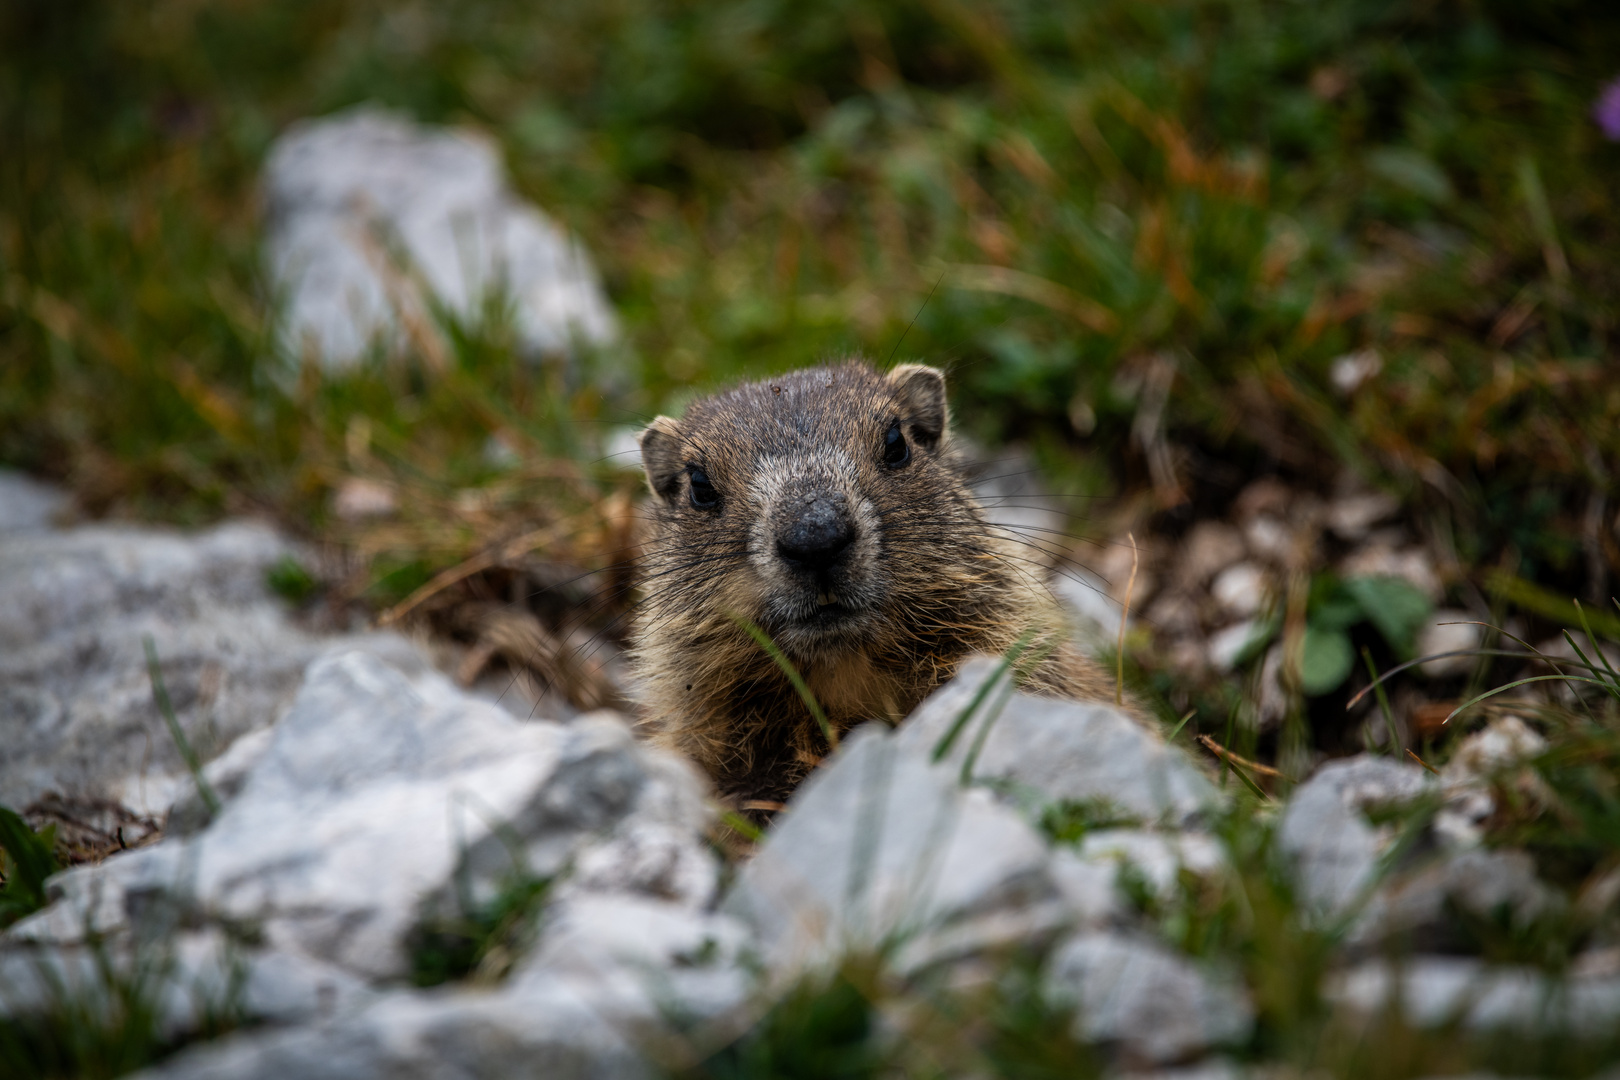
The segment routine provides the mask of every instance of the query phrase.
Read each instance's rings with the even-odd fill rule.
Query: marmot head
[[[680,421],[659,416],[639,438],[658,529],[645,560],[647,603],[688,626],[744,617],[759,624],[795,661],[811,661],[845,649],[867,647],[895,630],[896,603],[916,606],[900,621],[916,625],[951,617],[915,593],[917,581],[949,580],[985,530],[950,453],[944,376],[935,368],[906,364],[884,375],[859,362],[846,362],[743,385],[694,403]]]

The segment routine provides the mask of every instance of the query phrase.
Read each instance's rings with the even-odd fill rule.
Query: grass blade
[[[1400,741],[1397,729],[1388,700],[1380,679],[1369,648],[1363,645],[1362,654],[1370,675],[1374,681],[1370,689],[1374,689],[1380,709],[1385,721],[1390,741],[1390,752],[1392,756],[1399,753]]]
[[[1033,629],[1020,636],[992,673],[980,686],[966,707],[954,720],[951,726],[935,747],[931,760],[937,762],[947,755],[962,731],[993,688],[1029,646],[1036,634]]]
[[[220,802],[202,773],[199,760],[191,747],[177,718],[164,682],[154,640],[149,633],[142,637],[155,702],[184,761],[193,778],[197,791],[211,818],[219,812]]]
[[[1616,672],[1593,633],[1584,608],[1577,599],[1574,603],[1582,625],[1591,646],[1596,653],[1604,668],[1608,673],[1614,686],[1609,692],[1620,701],[1620,673]]]
[[[732,620],[754,639],[786,676],[819,726],[830,748],[835,751],[838,746],[838,737],[815,696],[796,669],[776,644],[761,628],[745,617],[738,615],[731,615]]]
[[[1582,682],[1604,686],[1601,680],[1578,676],[1558,675],[1546,675],[1529,677],[1511,682],[1478,695],[1460,705],[1449,714],[1442,723],[1447,723],[1462,711],[1479,702],[1516,687],[1530,683],[1548,681]]]
[[[1185,726],[1197,714],[1197,707],[1187,712],[1180,720],[1166,738],[1166,742],[1173,742],[1176,737]]]

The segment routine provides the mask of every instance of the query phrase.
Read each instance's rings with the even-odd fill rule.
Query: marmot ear
[[[906,418],[912,425],[914,437],[929,447],[938,443],[946,433],[949,420],[944,374],[938,369],[925,365],[907,364],[895,368],[888,374],[888,380],[905,409]]]
[[[678,489],[679,477],[684,468],[681,452],[682,435],[675,420],[665,416],[657,416],[638,436],[644,470],[651,492],[668,500]]]

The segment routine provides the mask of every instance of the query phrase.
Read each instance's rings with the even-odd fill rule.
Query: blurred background
[[[1345,722],[1345,701],[1379,668],[1416,656],[1426,632],[1469,649],[1486,641],[1438,632],[1435,612],[1495,622],[1531,640],[1576,623],[1575,597],[1612,636],[1620,565],[1620,326],[1620,8],[1606,2],[1465,0],[995,0],[461,2],[12,0],[0,13],[0,461],[68,486],[78,515],[193,524],[243,512],[271,516],[323,555],[278,571],[277,587],[322,620],[411,619],[464,648],[463,673],[526,663],[581,707],[615,692],[572,646],[613,636],[624,607],[639,477],[624,465],[628,431],[709,387],[853,352],[947,367],[960,427],[1025,482],[998,505],[1062,507],[1026,532],[1043,557],[1118,606],[1132,585],[1131,676],[1172,716],[1194,710],[1194,731],[1250,730],[1250,754],[1335,752],[1384,735]],[[614,331],[535,352],[509,303],[438,307],[348,365],[324,365],[277,329],[289,298],[265,254],[277,212],[263,176],[273,146],[296,122],[363,105],[489,137],[512,190],[578,239],[612,308]],[[1509,671],[1484,658],[1440,671],[1396,700],[1394,737],[1416,748],[1465,692]]]

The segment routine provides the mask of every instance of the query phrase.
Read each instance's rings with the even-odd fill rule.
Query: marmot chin
[[[989,523],[967,486],[951,441],[944,375],[930,366],[904,365],[884,374],[856,360],[748,383],[693,403],[680,421],[659,416],[639,436],[644,468],[653,494],[652,525],[638,569],[643,596],[634,621],[632,652],[653,741],[686,753],[710,773],[722,795],[739,802],[783,800],[827,749],[824,735],[789,680],[745,628],[744,619],[763,630],[799,672],[838,732],[872,718],[902,718],[973,653],[1003,653],[1032,631],[1045,642],[1022,685],[1035,693],[1112,701],[1114,681],[1069,644],[1060,611],[1024,546]]]

